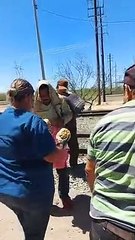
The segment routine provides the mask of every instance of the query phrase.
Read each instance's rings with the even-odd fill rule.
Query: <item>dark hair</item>
[[[10,88],[8,92],[8,96],[11,98],[14,98],[15,101],[19,101],[19,102],[23,100],[26,96],[31,95],[33,95],[34,91],[33,87],[32,86],[28,81],[24,79],[18,78],[19,79],[15,79],[11,84]]]

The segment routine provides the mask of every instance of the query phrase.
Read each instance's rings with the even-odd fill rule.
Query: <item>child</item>
[[[48,125],[48,127],[50,131],[56,142],[56,144],[60,146],[62,154],[61,156],[62,156],[60,161],[54,163],[53,166],[57,171],[59,177],[58,188],[59,195],[61,199],[63,204],[63,208],[67,209],[71,209],[73,206],[72,200],[70,198],[68,194],[69,192],[69,178],[68,171],[67,171],[69,155],[67,147],[66,148],[69,138],[70,140],[71,135],[69,130],[65,128],[60,128],[52,126],[51,125],[50,121],[48,119],[44,119],[44,120]]]

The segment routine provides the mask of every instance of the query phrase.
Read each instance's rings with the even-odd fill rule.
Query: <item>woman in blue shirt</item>
[[[6,205],[15,212],[23,228],[26,240],[43,240],[47,226],[50,214],[50,209],[52,204],[54,191],[54,183],[53,178],[52,163],[60,158],[60,150],[57,148],[45,122],[38,116],[31,112],[33,101],[33,97],[34,91],[32,86],[28,81],[21,79],[15,79],[12,83],[8,94],[12,105],[6,109],[0,116],[0,201]]]

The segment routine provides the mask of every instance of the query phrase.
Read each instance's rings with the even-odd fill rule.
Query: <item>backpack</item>
[[[78,114],[83,110],[85,105],[85,101],[79,96],[75,94],[70,94],[69,96],[65,96],[64,98],[70,107],[73,112],[73,113]]]

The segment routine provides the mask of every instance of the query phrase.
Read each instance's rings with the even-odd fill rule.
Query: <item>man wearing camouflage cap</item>
[[[90,211],[91,220],[92,222],[90,236],[90,240],[135,240],[135,64],[126,70],[124,77],[124,100],[125,104],[121,107],[111,112],[99,121],[91,135],[88,150],[88,158],[86,166],[86,172],[89,185],[92,193]]]

